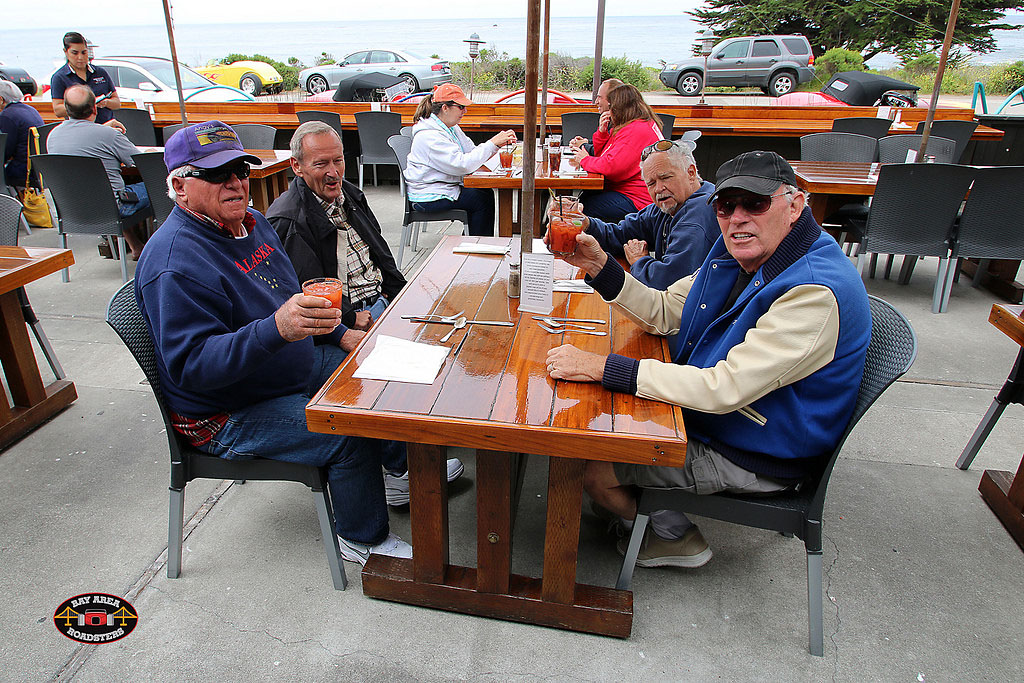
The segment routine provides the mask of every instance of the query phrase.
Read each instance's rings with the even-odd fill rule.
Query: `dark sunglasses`
[[[736,195],[727,197],[719,196],[712,201],[717,216],[724,218],[731,216],[737,207],[742,207],[745,212],[750,215],[760,215],[766,213],[771,206],[774,198],[792,194],[792,190],[769,196],[756,194]]]
[[[181,177],[190,177],[199,179],[212,184],[223,184],[229,182],[232,176],[234,176],[241,180],[248,178],[250,174],[250,168],[247,163],[243,162],[239,164],[228,166],[227,165],[211,169],[196,169],[183,173]]]
[[[456,107],[462,111],[466,111],[467,107],[468,106],[464,105],[451,101],[453,102],[446,102],[447,106],[452,107]]]

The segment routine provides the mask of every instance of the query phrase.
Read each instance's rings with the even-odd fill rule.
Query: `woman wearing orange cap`
[[[494,234],[494,210],[493,195],[490,190],[462,187],[463,176],[476,170],[495,154],[502,145],[515,142],[516,136],[513,130],[499,132],[486,142],[476,145],[468,138],[458,125],[471,101],[457,85],[448,83],[437,87],[432,94],[421,100],[414,116],[413,141],[405,173],[408,196],[415,210],[432,213],[458,209],[468,211],[469,235],[486,236]]]

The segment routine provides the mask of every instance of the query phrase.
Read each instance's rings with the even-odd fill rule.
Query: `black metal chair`
[[[661,113],[657,113],[658,118],[660,119],[662,136],[665,140],[673,140],[673,133],[674,123],[676,119],[675,115]]]
[[[343,130],[341,122],[340,114],[335,112],[315,110],[304,110],[295,112],[300,124],[312,121],[319,121],[332,126],[341,138],[343,134]]]
[[[916,151],[920,148],[921,134],[901,134],[883,137],[878,140],[879,160],[882,164],[899,164],[906,163],[908,151],[912,150]],[[929,137],[926,154],[935,157],[935,163],[946,164],[955,163],[956,143],[950,139],[933,136]]]
[[[932,123],[928,150],[931,154],[931,136],[935,136],[953,140],[955,144],[955,150],[952,163],[963,163],[963,158],[968,144],[978,125],[977,121],[957,120],[936,120]],[[921,135],[924,125],[923,120],[917,125],[916,133]]]
[[[333,512],[329,499],[326,468],[255,458],[247,460],[228,460],[206,454],[189,445],[173,428],[161,389],[154,345],[135,298],[134,280],[122,286],[109,301],[107,321],[128,348],[142,369],[154,393],[165,427],[171,461],[169,511],[167,577],[178,578],[181,572],[184,512],[184,495],[186,484],[195,479],[223,479],[269,481],[292,481],[304,484],[312,490],[330,570],[335,590],[345,590],[347,583],[334,526]]]
[[[166,219],[175,206],[174,201],[169,198],[166,182],[168,172],[161,152],[136,153],[132,157],[134,162],[139,171],[148,193],[154,214],[154,228],[158,228]]]
[[[891,126],[892,121],[886,118],[864,117],[847,117],[834,119],[832,125],[832,132],[841,132],[859,134],[878,139],[887,135]]]
[[[162,137],[163,143],[165,146],[167,142],[173,135],[173,134],[185,127],[185,124],[172,124],[162,128]]]
[[[23,287],[19,287],[17,291],[18,298],[25,322],[29,325],[46,360],[55,376],[59,380],[65,378],[65,373],[30,303]],[[5,195],[0,195],[0,245],[9,246],[17,246],[19,234],[18,230],[22,220],[22,203],[15,198]]]
[[[104,236],[108,239],[116,237],[123,281],[128,282],[127,262],[124,235],[125,228],[138,224],[153,216],[153,210],[148,206],[124,218],[120,217],[110,182],[100,159],[93,157],[51,154],[40,154],[31,156],[32,164],[37,167],[53,199],[57,215],[57,225],[61,248],[68,248],[68,234],[87,234]],[[62,281],[69,282],[68,269],[62,269]]]
[[[355,113],[355,118],[360,146],[360,154],[358,158],[358,184],[361,191],[364,184],[364,166],[368,164],[373,165],[374,185],[377,186],[377,173],[376,166],[380,164],[395,165],[394,155],[387,142],[388,138],[401,133],[401,115],[394,112],[372,111],[364,111]]]
[[[230,127],[234,129],[243,148],[247,150],[273,150],[277,133],[277,129],[271,126],[260,124],[236,124]]]
[[[616,588],[629,589],[636,559],[650,513],[655,510],[670,509],[748,526],[792,534],[803,540],[806,548],[807,563],[809,649],[812,655],[823,656],[822,571],[822,530],[824,501],[830,477],[844,443],[860,419],[876,399],[913,364],[917,351],[916,335],[907,319],[890,304],[876,297],[869,297],[872,319],[872,333],[854,412],[833,452],[822,463],[822,469],[797,491],[774,496],[750,497],[727,493],[699,495],[678,490],[642,489],[638,502],[638,512]]]
[[[563,144],[567,145],[573,138],[578,136],[591,140],[598,127],[600,115],[596,112],[570,112],[561,115],[562,135]]]
[[[962,202],[977,172],[974,168],[949,164],[882,164],[863,234],[863,242],[858,253],[859,264],[863,274],[867,261],[866,256],[870,251],[872,274],[878,253],[890,254],[890,263],[886,269],[886,278],[890,271],[892,254],[905,254],[901,281],[906,282],[916,259],[906,257],[929,256],[938,257],[939,263],[933,295],[932,313],[940,312],[953,226]]]
[[[132,109],[122,108],[113,111],[114,118],[125,126],[128,139],[137,146],[156,146],[156,135],[152,120],[147,109]]]
[[[47,140],[50,132],[64,121],[58,121],[53,123],[45,124],[34,128],[38,135],[38,151],[41,155],[47,153]],[[29,147],[30,151],[36,148],[30,139]]]
[[[1005,166],[978,169],[952,241],[951,266],[948,270],[939,312],[946,312],[953,283],[958,270],[958,258],[977,258],[982,260],[978,265],[974,281],[975,285],[980,284],[987,269],[987,259],[1024,259],[1024,231],[1021,227],[1021,221],[1024,216],[1024,166]]]
[[[408,197],[407,185],[403,181],[401,185],[404,202],[403,228],[396,260],[397,266],[401,268],[406,244],[418,238],[418,231],[414,229],[417,223],[441,221],[448,222],[458,221],[464,224],[464,232],[468,225],[468,215],[466,211],[459,209],[431,213],[415,211]],[[413,140],[405,135],[397,134],[389,137],[387,141],[400,168],[400,173],[404,176],[404,172],[407,166],[407,159],[410,152]],[[412,247],[415,252],[416,246],[413,242]]]
[[[831,132],[805,135],[800,138],[800,160],[805,161],[822,161],[860,163],[870,163],[877,160],[877,139],[869,136],[849,133]]]

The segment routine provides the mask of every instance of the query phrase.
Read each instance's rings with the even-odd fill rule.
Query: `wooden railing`
[[[714,105],[659,105],[656,112],[675,116],[674,133],[680,135],[687,130],[700,129],[705,135],[732,136],[791,137],[830,130],[832,120],[840,117],[877,116],[877,107],[861,107]],[[191,122],[216,119],[229,123],[261,123],[281,129],[295,129],[298,125],[297,110],[319,110],[337,112],[345,129],[355,129],[355,113],[372,109],[369,103],[305,102],[256,102],[186,103],[186,109]],[[481,104],[472,105],[459,125],[468,132],[495,132],[507,128],[522,131],[525,107],[520,104]],[[594,110],[592,104],[569,105],[553,104],[548,106],[546,125],[553,130],[560,130],[562,113]],[[153,103],[154,126],[161,127],[180,122],[178,103]],[[917,123],[924,120],[927,112],[924,108],[899,109],[903,121],[910,126],[895,132],[914,132]],[[938,108],[935,119],[973,120],[974,110],[966,108]],[[403,125],[411,125],[416,104],[392,104],[389,109],[402,115]],[[36,108],[47,122],[57,120],[48,101],[28,102]],[[1003,132],[986,126],[979,126],[974,139],[999,139]]]

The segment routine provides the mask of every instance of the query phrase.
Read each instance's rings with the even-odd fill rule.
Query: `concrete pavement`
[[[1024,664],[1019,616],[1024,612],[1024,555],[978,496],[977,485],[983,468],[1015,469],[1024,449],[1024,407],[1009,406],[969,472],[958,471],[953,464],[1005,377],[1017,346],[986,322],[993,295],[959,282],[946,315],[929,313],[935,260],[919,263],[910,286],[869,279],[868,290],[894,303],[912,321],[921,349],[915,367],[870,410],[848,442],[831,481],[825,516],[825,657],[807,654],[805,561],[802,541],[707,520],[700,523],[716,557],[701,570],[637,569],[634,581],[635,614],[632,638],[619,640],[369,600],[361,594],[358,567],[346,564],[351,587],[339,593],[331,585],[310,493],[299,484],[195,482],[187,488],[186,517],[196,524],[185,543],[182,577],[168,581],[163,563],[167,524],[167,446],[153,396],[132,358],[104,321],[106,302],[121,283],[117,263],[97,257],[94,237],[72,237],[76,261],[69,285],[54,274],[27,287],[30,298],[80,398],[70,408],[0,454],[0,614],[9,628],[0,660],[0,681],[77,680],[532,680],[542,678],[584,680],[1018,680]],[[51,615],[61,601],[85,591],[128,595],[140,614],[139,626],[128,638],[106,645],[78,645],[56,632]],[[541,458],[532,458],[519,512],[513,570],[537,576],[541,570],[545,468]],[[452,562],[475,563],[474,456],[462,451],[467,470],[450,503]],[[586,511],[582,524],[579,581],[612,586],[620,560],[599,522]],[[401,202],[396,185],[366,189],[393,248],[400,234]],[[438,238],[439,224],[431,224],[407,270],[413,270]],[[21,244],[56,246],[54,230],[38,230]],[[408,509],[392,511],[393,530],[409,538]]]

